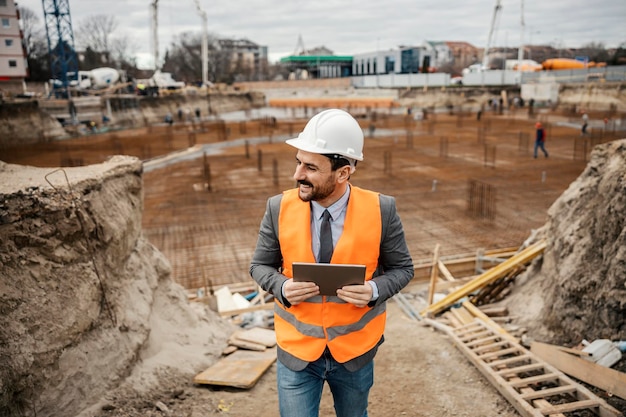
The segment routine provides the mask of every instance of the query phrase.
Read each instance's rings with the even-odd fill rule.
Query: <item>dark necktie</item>
[[[331,230],[330,220],[331,216],[328,210],[324,210],[323,217],[320,229],[320,247],[318,257],[320,263],[330,263],[333,251],[333,242]]]

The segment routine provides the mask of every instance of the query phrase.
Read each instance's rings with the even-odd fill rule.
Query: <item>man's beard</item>
[[[319,186],[315,186],[307,181],[298,181],[298,185],[305,185],[311,187],[309,193],[304,195],[301,189],[298,194],[301,200],[306,202],[313,201],[317,201],[324,200],[334,192],[336,186],[331,177],[329,177],[327,181]]]

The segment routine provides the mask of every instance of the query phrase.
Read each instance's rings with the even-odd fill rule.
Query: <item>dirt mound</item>
[[[578,344],[584,339],[591,340],[602,338],[617,340],[626,340],[626,216],[626,140],[617,140],[596,147],[585,170],[548,210],[549,219],[540,232],[547,240],[547,246],[542,261],[537,261],[519,282],[514,292],[506,301],[510,311],[529,329],[529,333],[536,339],[565,345]]]
[[[137,392],[156,383],[153,370],[175,366],[181,372],[192,372],[211,363],[224,346],[230,325],[206,312],[199,314],[188,305],[185,291],[171,280],[169,264],[165,257],[142,236],[142,164],[137,158],[115,157],[106,163],[61,171],[0,163],[0,380],[0,415],[41,416],[75,415],[97,401],[110,389],[124,381],[138,381]],[[138,362],[142,363],[141,371],[134,368]]]

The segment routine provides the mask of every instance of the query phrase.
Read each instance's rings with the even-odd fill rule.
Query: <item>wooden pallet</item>
[[[471,323],[449,329],[448,333],[462,352],[516,409],[523,417],[538,417],[542,416],[565,417],[566,413],[583,410],[588,410],[602,417],[618,417],[623,415],[596,395],[532,353],[509,337],[494,330],[481,320],[477,319]]]

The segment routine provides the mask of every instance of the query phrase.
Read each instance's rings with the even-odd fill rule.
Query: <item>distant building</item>
[[[454,58],[452,51],[447,42],[443,41],[425,41],[424,46],[426,50],[430,56],[430,66],[433,67],[438,68],[444,65],[452,62]]]
[[[455,67],[465,68],[472,64],[480,62],[482,55],[482,49],[478,48],[467,42],[461,41],[445,41],[450,51],[452,62]]]
[[[230,69],[235,72],[239,73],[249,80],[259,79],[258,75],[263,73],[267,70],[268,62],[268,50],[267,46],[261,46],[253,42],[246,39],[220,39],[217,41],[219,50],[226,52],[230,55]]]
[[[280,64],[290,72],[290,79],[321,78],[334,78],[347,77],[352,75],[352,68],[353,56],[342,56],[334,55],[332,50],[322,46],[303,51],[299,54],[280,58]]]
[[[15,85],[21,86],[24,79],[28,76],[26,54],[23,42],[23,35],[19,25],[19,13],[14,0],[0,0],[0,89],[15,91]],[[13,88],[8,88],[10,84]]]
[[[397,49],[356,54],[353,56],[352,69],[353,75],[363,75],[386,74],[394,73],[399,74],[419,73],[423,71],[425,62],[427,68],[431,59],[431,53],[422,46],[415,47],[401,46]]]

